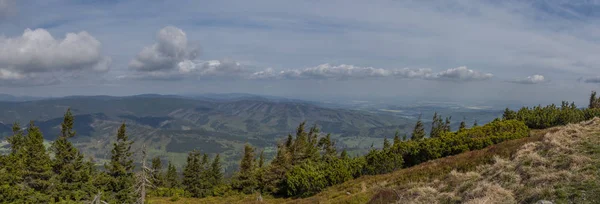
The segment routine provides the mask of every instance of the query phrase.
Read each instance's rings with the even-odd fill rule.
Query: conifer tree
[[[90,198],[93,193],[89,181],[91,177],[86,164],[84,161],[84,156],[79,151],[68,139],[76,136],[76,132],[73,130],[74,122],[74,118],[69,108],[67,109],[62,123],[61,124],[61,131],[59,136],[56,141],[52,144],[52,150],[54,151],[53,170],[56,177],[55,195],[53,195],[55,201],[64,200],[78,200]]]
[[[264,150],[261,150],[261,152],[259,156],[258,167],[259,168],[263,168],[264,166]]]
[[[152,177],[152,181],[154,186],[157,187],[163,187],[164,185],[164,179],[162,171],[162,162],[160,158],[160,157],[157,156],[153,158],[151,163]]]
[[[477,119],[476,121],[475,119],[473,126],[471,127],[477,127],[478,125]]]
[[[589,105],[588,107],[589,109],[600,108],[598,105],[599,105],[598,101],[599,101],[596,97],[596,91],[592,91],[590,97],[589,101]]]
[[[461,122],[459,128],[458,132],[459,131],[460,132],[465,130],[466,128],[466,124],[464,120],[462,121]]]
[[[187,163],[184,169],[183,174],[183,185],[186,191],[190,193],[192,197],[203,197],[204,190],[202,174],[204,173],[201,159],[200,157],[200,153],[197,149],[189,153],[187,159]]]
[[[507,107],[503,113],[503,120],[509,120],[516,119],[516,112],[511,110],[508,108]]]
[[[393,145],[395,145],[400,144],[401,140],[399,136],[399,132],[398,129],[395,133],[393,141]]]
[[[173,164],[169,161],[166,175],[165,176],[165,186],[168,188],[177,188],[180,186],[179,177],[177,170]]]
[[[451,117],[446,117],[445,119],[444,128],[444,132],[451,132]]]
[[[306,147],[306,151],[305,156],[306,154],[306,159],[313,161],[317,161],[320,156],[319,152],[318,135],[320,131],[316,124],[312,127],[311,127],[307,135],[308,143]]]
[[[308,136],[306,132],[305,131],[305,122],[302,122],[298,127],[296,133],[296,137],[294,141],[290,150],[290,151],[292,155],[292,165],[298,164],[308,158],[306,153],[309,145],[308,142]]]
[[[335,147],[335,143],[331,140],[331,135],[327,133],[326,137],[321,138],[318,145],[322,149],[323,153],[323,157],[324,161],[329,161],[337,157],[337,151]]]
[[[286,173],[291,167],[291,152],[289,152],[286,144],[279,144],[277,150],[276,157],[272,161],[268,167],[264,176],[263,181],[261,187],[261,191],[264,192],[274,193],[279,191],[279,186],[280,182],[284,179]]]
[[[411,139],[414,140],[420,140],[424,138],[425,137],[425,133],[424,126],[421,120],[421,116],[419,116],[418,120],[413,130]]]
[[[43,144],[43,136],[39,128],[34,125],[33,121],[31,121],[28,128],[26,137],[24,141],[22,159],[24,160],[23,179],[24,184],[35,191],[35,195],[28,197],[26,203],[44,203],[49,201],[49,194],[50,180],[52,176],[52,167],[50,158]]]
[[[340,156],[341,159],[349,159],[349,156],[345,148],[341,153]]]
[[[221,184],[223,182],[223,178],[222,167],[219,154],[217,154],[213,160],[212,165],[211,163],[210,176],[211,181],[210,183],[212,187],[214,187]]]
[[[243,192],[247,194],[253,193],[256,188],[258,184],[256,179],[254,169],[255,171],[255,166],[254,162],[255,162],[254,148],[249,144],[245,144],[244,151],[242,159],[240,163],[239,171],[235,177],[234,182],[234,188]]]
[[[128,140],[128,136],[126,134],[126,126],[124,122],[118,130],[116,143],[113,143],[113,148],[111,151],[111,160],[109,164],[105,165],[107,172],[112,178],[112,182],[109,188],[112,192],[117,203],[133,203],[135,200],[135,196],[133,190],[134,181],[133,174],[134,166],[132,157],[131,146],[133,142]]]
[[[384,150],[387,150],[391,148],[391,145],[387,138],[388,137],[384,138],[383,147]]]

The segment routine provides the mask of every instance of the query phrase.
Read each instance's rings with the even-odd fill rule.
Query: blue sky
[[[375,1],[186,1],[130,0],[117,1],[65,0],[0,0],[0,92],[19,95],[57,96],[70,95],[127,95],[145,93],[181,94],[216,92],[242,92],[310,99],[329,99],[339,97],[365,99],[432,98],[465,102],[503,100],[513,100],[531,103],[544,103],[574,100],[584,105],[588,92],[598,88],[600,72],[600,1]]]

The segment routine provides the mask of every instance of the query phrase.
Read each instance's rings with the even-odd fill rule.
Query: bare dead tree
[[[147,194],[147,187],[152,188],[153,187],[151,179],[152,177],[152,169],[148,168],[146,164],[146,149],[145,145],[141,148],[142,154],[142,162],[141,171],[137,173],[136,178],[136,189],[135,193],[139,196],[136,203],[143,204],[145,203],[145,199]]]

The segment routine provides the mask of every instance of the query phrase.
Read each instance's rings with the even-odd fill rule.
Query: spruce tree
[[[153,158],[151,163],[152,175],[152,181],[154,186],[157,187],[163,187],[164,185],[164,179],[162,171],[162,162],[160,158],[160,157],[157,156]]]
[[[245,144],[244,151],[242,159],[240,163],[239,171],[235,177],[234,182],[235,180],[234,187],[235,189],[239,190],[244,193],[248,194],[253,193],[257,186],[257,181],[255,175],[255,166],[254,162],[255,162],[254,148],[249,144]]]
[[[421,120],[421,116],[419,116],[417,123],[416,123],[414,128],[412,134],[411,140],[420,140],[424,138],[425,138],[425,133],[424,126]]]
[[[126,134],[126,126],[124,122],[119,128],[117,134],[117,139],[115,143],[113,143],[113,148],[111,151],[111,160],[109,164],[105,165],[107,172],[112,178],[112,182],[108,189],[112,191],[115,200],[119,203],[133,203],[136,199],[133,191],[134,181],[133,172],[134,168],[131,149],[131,146],[133,142],[128,140],[128,136]]]
[[[465,130],[466,128],[466,124],[464,120],[462,121],[461,122],[459,128],[458,132],[459,131],[460,132]]]
[[[590,97],[589,101],[589,105],[588,107],[589,109],[600,108],[599,106],[598,108],[598,99],[596,97],[596,91],[592,91]]]
[[[340,155],[340,158],[343,159],[349,159],[349,156],[346,150],[347,149],[343,149]]]
[[[451,117],[446,117],[445,119],[444,128],[444,132],[451,132]]]
[[[184,169],[183,174],[183,180],[182,184],[183,184],[185,190],[190,193],[192,197],[203,197],[204,194],[202,175],[204,173],[203,168],[201,162],[200,153],[197,149],[188,154],[187,163]]]
[[[169,161],[166,175],[165,176],[165,186],[168,188],[176,188],[180,187],[179,177],[176,167]]]
[[[211,179],[210,183],[213,188],[216,186],[220,185],[223,181],[223,178],[222,167],[219,154],[217,154],[213,160],[210,171],[210,179]]]
[[[51,185],[50,180],[53,174],[52,171],[52,164],[49,156],[43,143],[43,136],[39,128],[34,125],[33,121],[31,121],[28,128],[26,137],[24,141],[22,159],[24,160],[23,179],[24,184],[35,191],[34,195],[27,198],[27,203],[45,203],[49,201],[49,188]]]
[[[324,161],[330,161],[335,158],[336,158],[337,154],[337,151],[335,147],[335,143],[331,140],[331,135],[327,133],[326,137],[321,138],[319,142],[318,146],[320,146],[323,152],[323,156],[322,156]]]
[[[306,153],[309,145],[308,140],[308,136],[306,132],[305,131],[305,122],[302,122],[298,127],[296,133],[296,137],[291,147],[290,151],[292,154],[292,164],[295,165],[300,163],[306,160],[307,159],[307,155]]]
[[[263,160],[265,160],[264,155],[264,150],[261,150],[261,152],[259,156],[258,167],[259,168],[263,168],[264,166],[265,161]]]
[[[384,138],[383,147],[384,150],[387,150],[391,148],[391,144],[387,138],[388,137]]]
[[[53,196],[55,201],[64,200],[78,200],[90,198],[93,193],[89,181],[91,178],[86,164],[84,161],[84,156],[79,151],[68,139],[76,136],[76,132],[73,130],[74,122],[74,118],[69,108],[67,109],[62,123],[61,124],[61,131],[59,136],[56,141],[52,144],[52,150],[54,151],[53,170],[56,176],[55,193]]]
[[[400,136],[399,138],[399,133],[398,129],[395,133],[393,141],[393,144],[394,146],[399,144],[401,141]]]

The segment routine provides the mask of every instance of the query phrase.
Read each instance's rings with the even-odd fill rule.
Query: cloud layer
[[[464,66],[453,68],[439,72],[434,72],[430,69],[412,69],[408,68],[398,69],[387,69],[368,67],[362,67],[343,64],[341,65],[322,64],[315,67],[311,67],[302,69],[292,69],[280,71],[278,72],[272,69],[268,69],[251,74],[248,78],[253,79],[336,79],[340,80],[349,79],[358,79],[373,78],[390,77],[416,79],[455,81],[473,81],[486,80],[491,78],[494,76],[489,73],[482,73],[478,71],[472,70]]]
[[[514,83],[523,84],[538,84],[546,82],[546,80],[544,76],[542,75],[534,75],[524,78],[520,79],[516,79],[508,82]]]
[[[105,72],[109,70],[111,63],[111,58],[102,55],[101,50],[101,43],[88,33],[84,31],[77,33],[67,33],[64,39],[56,39],[47,31],[43,29],[32,30],[28,29],[21,36],[12,38],[0,37],[0,80],[19,80],[27,78],[38,78],[55,73],[65,72],[81,74],[88,71]]]

